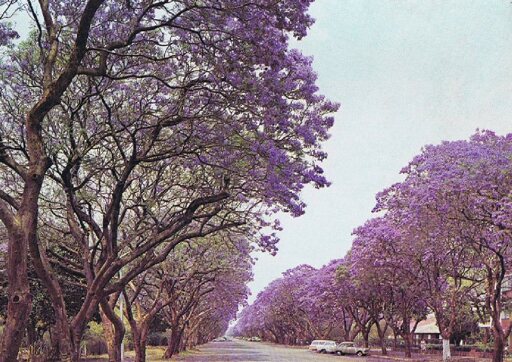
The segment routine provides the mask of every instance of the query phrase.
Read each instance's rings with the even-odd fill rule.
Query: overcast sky
[[[255,278],[250,286],[253,293],[251,300],[272,280],[288,269],[303,263],[319,267],[334,258],[342,258],[351,246],[351,231],[370,217],[377,192],[401,179],[399,172],[425,145],[442,141],[468,138],[477,128],[494,130],[501,135],[512,131],[512,4],[507,1],[430,1],[377,0],[371,1],[317,0],[310,11],[316,21],[307,38],[296,45],[306,54],[314,56],[314,67],[318,74],[320,90],[331,99],[341,103],[330,141],[325,145],[330,157],[323,167],[333,184],[330,188],[322,190],[306,190],[303,195],[308,205],[305,215],[296,219],[284,218],[278,256],[260,255],[254,270]]]

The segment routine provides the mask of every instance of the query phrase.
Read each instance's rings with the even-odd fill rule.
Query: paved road
[[[320,361],[343,362],[362,362],[367,360],[363,357],[343,357],[327,354],[321,354],[302,349],[285,347],[264,343],[235,340],[231,341],[211,343],[204,345],[199,348],[198,352],[179,360],[189,362],[229,362],[233,361],[242,362],[253,362],[257,361],[264,362],[313,362]]]

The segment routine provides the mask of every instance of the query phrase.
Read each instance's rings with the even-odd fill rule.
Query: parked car
[[[261,338],[256,336],[249,338],[248,341],[255,342],[261,342]]]
[[[220,337],[219,337],[212,340],[212,342],[224,342],[228,341],[228,338],[224,336]]]
[[[308,349],[313,351],[317,351],[317,347],[321,345],[326,341],[324,340],[313,340],[309,346]]]
[[[337,345],[335,341],[329,340],[314,340],[307,349],[315,351],[322,353],[335,353],[336,351],[336,347]]]
[[[369,354],[370,348],[358,347],[353,343],[355,342],[342,342],[336,346],[335,351],[338,355],[351,354],[360,356],[367,355]]]

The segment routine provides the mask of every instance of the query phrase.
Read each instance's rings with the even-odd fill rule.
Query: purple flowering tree
[[[387,354],[385,343],[385,336],[388,326],[383,317],[384,302],[381,294],[380,283],[376,280],[368,275],[357,271],[357,260],[352,258],[352,251],[344,258],[344,262],[336,271],[337,285],[342,292],[340,298],[344,305],[344,309],[351,315],[354,322],[354,329],[349,340],[352,340],[357,334],[361,334],[366,347],[368,347],[370,333],[373,326],[376,328],[383,354]]]
[[[244,336],[258,336],[265,340],[283,344],[295,344],[314,339],[321,331],[314,323],[314,315],[310,316],[299,302],[303,294],[304,282],[317,271],[309,265],[300,265],[283,273],[283,277],[273,281],[259,294],[253,304],[245,308],[241,313],[239,320],[235,329],[238,334]]]
[[[405,182],[386,191],[380,198],[382,207],[397,209],[404,207],[407,213],[401,216],[404,223],[411,226],[419,238],[431,244],[432,250],[425,249],[430,263],[443,262],[454,267],[456,273],[469,264],[473,266],[471,274],[460,275],[461,280],[480,278],[484,280],[486,293],[485,302],[486,314],[491,315],[491,327],[494,339],[494,349],[493,362],[502,361],[505,338],[510,334],[510,327],[504,328],[499,317],[503,308],[502,288],[505,277],[509,272],[511,259],[510,191],[512,180],[512,135],[499,136],[489,131],[475,133],[468,141],[445,142],[437,146],[426,146],[421,154],[415,157],[407,167],[401,170],[407,177]],[[433,293],[440,292],[450,299],[450,293],[454,299],[466,289],[460,285],[448,286],[441,277],[439,286],[434,284]],[[450,331],[450,318],[446,318],[441,314],[453,312],[443,310],[439,315],[440,327]],[[443,279],[449,276],[449,270]],[[448,262],[445,258],[452,259]]]
[[[316,339],[353,340],[361,330],[354,319],[354,315],[358,318],[364,314],[363,310],[353,307],[346,279],[340,279],[340,271],[344,266],[345,260],[334,260],[318,270],[306,265],[300,265],[284,273],[282,278],[276,279],[265,288],[258,296],[253,304],[243,309],[234,331],[239,335],[248,337],[259,336],[263,339],[285,344],[301,344]]]
[[[148,336],[153,322],[159,315],[163,314],[165,309],[171,309],[164,314],[173,317],[169,319],[172,330],[170,348],[171,354],[175,353],[180,347],[185,329],[190,323],[190,313],[205,296],[215,290],[215,282],[223,275],[231,275],[233,285],[245,285],[251,275],[250,271],[251,263],[247,248],[241,243],[231,246],[229,241],[216,242],[211,239],[204,239],[186,245],[182,245],[163,263],[150,269],[134,278],[123,292],[127,307],[126,312],[130,325],[133,338],[137,361],[145,361],[145,350]],[[114,342],[109,344],[109,348],[119,351],[122,335]],[[235,294],[240,298],[239,303],[244,301],[243,295]],[[119,352],[113,351],[108,354],[114,355]],[[114,326],[107,321],[107,327]],[[110,333],[115,336],[116,329]],[[244,278],[238,278],[243,273]]]
[[[27,274],[28,252],[29,245],[35,250],[39,245],[37,234],[38,206],[39,196],[43,183],[44,176],[51,165],[51,161],[47,154],[43,132],[45,119],[50,111],[57,105],[78,71],[78,67],[85,57],[91,24],[98,9],[102,5],[102,0],[90,0],[77,7],[76,17],[73,22],[75,26],[74,36],[69,39],[63,51],[59,51],[58,26],[47,2],[41,2],[41,13],[45,21],[38,21],[40,58],[32,65],[40,70],[41,80],[33,97],[22,99],[27,102],[20,109],[11,100],[15,97],[22,98],[24,93],[13,80],[11,69],[17,69],[9,60],[2,60],[2,104],[0,112],[2,119],[2,129],[0,133],[0,157],[2,184],[2,191],[0,195],[0,219],[7,231],[8,237],[7,277],[8,281],[8,310],[0,347],[0,361],[12,361],[16,359],[31,307],[31,299]],[[13,33],[2,22],[1,29],[2,43],[13,37]],[[20,149],[20,142],[24,145]],[[30,67],[29,63],[23,66]]]
[[[353,279],[346,279],[343,275],[338,277],[343,279],[344,287],[344,292],[342,300],[344,304],[344,309],[350,316],[353,323],[353,332],[348,334],[349,340],[353,340],[358,334],[361,334],[365,348],[369,346],[369,337],[371,329],[375,321],[368,308],[369,303],[371,300],[362,299],[360,295],[356,294],[359,290],[357,281]],[[347,334],[347,329],[344,325],[345,334]]]
[[[224,240],[211,238],[202,240],[181,248],[172,259],[163,264],[158,278],[161,282],[159,296],[148,301],[144,297],[138,302],[143,303],[152,303],[152,311],[161,310],[165,321],[169,324],[171,331],[168,340],[168,345],[165,355],[166,359],[186,348],[201,342],[208,338],[213,338],[226,331],[228,322],[235,317],[239,305],[244,303],[248,294],[247,282],[252,278],[251,267],[252,263],[247,242],[239,240],[232,244],[229,240]],[[217,329],[216,335],[200,335],[200,331],[212,317],[226,327],[221,330]],[[142,350],[138,355],[143,356]]]
[[[451,359],[450,342],[459,324],[468,317],[472,297],[484,278],[483,270],[479,267],[478,256],[472,248],[468,248],[459,238],[460,230],[437,209],[430,204],[412,204],[409,195],[416,191],[417,184],[408,179],[404,182],[396,184],[378,195],[378,211],[387,211],[386,218],[393,219],[395,225],[400,225],[401,237],[398,242],[406,244],[395,249],[400,251],[400,257],[405,261],[412,272],[422,281],[421,286],[422,290],[426,292],[425,301],[429,308],[434,313],[443,341],[443,360]]]
[[[320,145],[333,121],[328,115],[338,107],[318,95],[310,59],[288,48],[288,37],[303,37],[312,20],[306,13],[310,1],[202,1],[134,1],[110,3],[101,0],[77,1],[52,1],[27,6],[35,31],[22,47],[15,48],[2,66],[0,157],[3,190],[0,196],[0,217],[9,234],[9,305],[0,361],[15,358],[30,306],[26,270],[28,249],[40,279],[48,290],[56,316],[61,360],[77,359],[79,342],[85,326],[98,304],[107,311],[115,295],[133,278],[163,260],[179,242],[234,226],[252,224],[244,230],[254,239],[268,223],[268,216],[280,209],[299,216],[305,207],[298,194],[306,183],[321,187],[327,183],[318,164],[325,156]],[[43,190],[46,207],[58,211],[57,225],[64,235],[72,235],[75,252],[84,258],[78,268],[87,278],[87,294],[81,310],[69,323],[59,281],[37,236],[40,194],[48,169],[52,180]],[[262,247],[273,250],[276,240],[271,234],[258,239]],[[157,206],[168,205],[156,213]],[[117,277],[124,267],[123,278]]]
[[[406,357],[411,357],[412,335],[418,323],[427,316],[427,305],[425,301],[425,291],[422,285],[422,281],[415,273],[408,260],[404,256],[403,249],[411,247],[402,242],[400,229],[389,220],[384,218],[376,218],[368,221],[353,232],[356,236],[351,253],[352,262],[351,273],[356,280],[367,282],[371,291],[377,295],[373,297],[378,301],[377,305],[382,306],[382,315],[389,327],[393,330],[394,334],[402,337],[405,343],[406,351]]]
[[[350,293],[347,287],[347,279],[344,278],[342,270],[346,267],[346,262],[342,259],[337,259],[332,261],[308,276],[302,281],[303,289],[299,296],[298,303],[311,320],[315,331],[314,338],[328,338],[332,336],[334,329],[341,329],[343,339],[347,341],[352,341],[359,332],[354,320],[349,297]]]

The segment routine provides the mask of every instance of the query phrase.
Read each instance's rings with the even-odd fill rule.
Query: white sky
[[[512,3],[505,1],[483,1],[327,0],[316,0],[310,11],[316,21],[308,37],[297,45],[305,54],[315,56],[314,67],[318,74],[321,92],[341,104],[327,149],[330,157],[323,167],[333,184],[328,190],[306,190],[303,196],[308,205],[305,215],[297,219],[284,217],[278,256],[260,255],[254,270],[256,279],[250,285],[253,295],[250,300],[271,281],[288,269],[303,263],[318,267],[335,258],[343,257],[351,246],[351,231],[370,217],[377,192],[401,179],[399,172],[425,144],[467,138],[477,129],[491,129],[502,135],[512,131]]]

